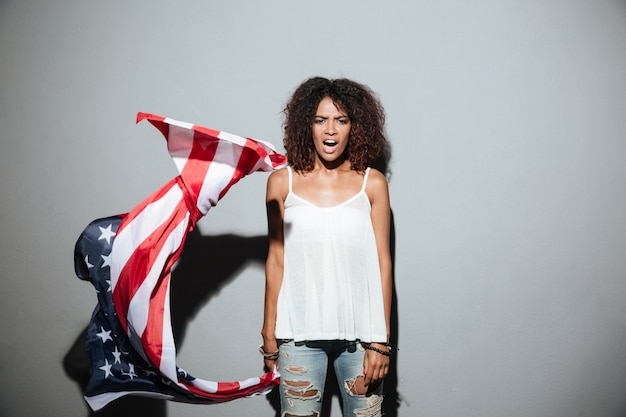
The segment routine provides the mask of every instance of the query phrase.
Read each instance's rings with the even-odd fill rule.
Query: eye
[[[314,123],[317,124],[322,124],[324,123],[326,119],[321,117],[317,117],[314,119]]]
[[[350,122],[349,118],[341,118],[337,120],[338,123],[344,125],[346,125],[350,123]]]

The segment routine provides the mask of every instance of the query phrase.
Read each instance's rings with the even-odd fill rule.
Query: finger
[[[364,360],[363,358],[363,383],[366,387],[371,382],[372,378],[372,367],[370,366],[370,362],[368,358],[366,353]]]
[[[270,371],[276,372],[277,368],[277,361],[275,360],[264,360],[264,363],[267,370]]]
[[[370,368],[367,363],[367,361],[365,361],[364,365],[363,374],[364,378],[363,381],[365,386],[366,386],[370,383],[371,379],[371,375]]]
[[[372,381],[372,377],[368,374],[366,374],[365,373],[363,382],[365,386],[368,386]]]

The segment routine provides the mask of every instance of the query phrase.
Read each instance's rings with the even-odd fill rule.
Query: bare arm
[[[266,195],[266,207],[267,211],[269,246],[265,269],[266,280],[265,293],[264,318],[263,327],[261,332],[263,339],[263,347],[266,352],[274,352],[278,350],[275,334],[276,315],[278,295],[282,283],[283,273],[284,236],[283,231],[284,200],[288,189],[287,180],[287,173],[285,169],[272,173],[268,179]],[[276,360],[265,360],[265,365],[273,371],[276,365]]]
[[[372,208],[371,216],[378,254],[381,275],[387,338],[385,342],[389,342],[390,332],[391,305],[392,299],[392,266],[390,248],[390,220],[391,216],[388,186],[385,176],[375,169],[371,169],[366,189]],[[365,384],[374,383],[385,377],[389,368],[389,357],[367,349],[364,362],[365,378]],[[372,345],[384,350],[385,346],[372,343]]]

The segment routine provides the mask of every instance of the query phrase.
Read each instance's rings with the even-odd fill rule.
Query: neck
[[[317,157],[314,164],[313,170],[330,171],[344,169],[351,169],[351,162],[343,156],[333,161],[327,161]]]

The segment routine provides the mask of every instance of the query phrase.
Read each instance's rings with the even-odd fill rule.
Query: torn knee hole
[[[285,380],[284,383],[286,390],[286,394],[290,396],[304,398],[315,398],[319,396],[319,390],[315,389],[310,389],[312,387],[310,382],[304,381],[293,381]]]
[[[356,395],[366,395],[368,392],[368,387],[364,383],[364,376],[358,376],[350,380],[345,381],[345,385],[347,389],[351,394]]]
[[[302,373],[306,372],[306,368],[299,366],[288,366],[284,369],[287,371],[293,373]]]
[[[372,396],[368,398],[366,407],[362,409],[357,409],[353,411],[356,417],[382,417],[381,411],[381,407],[383,399],[382,396]]]

